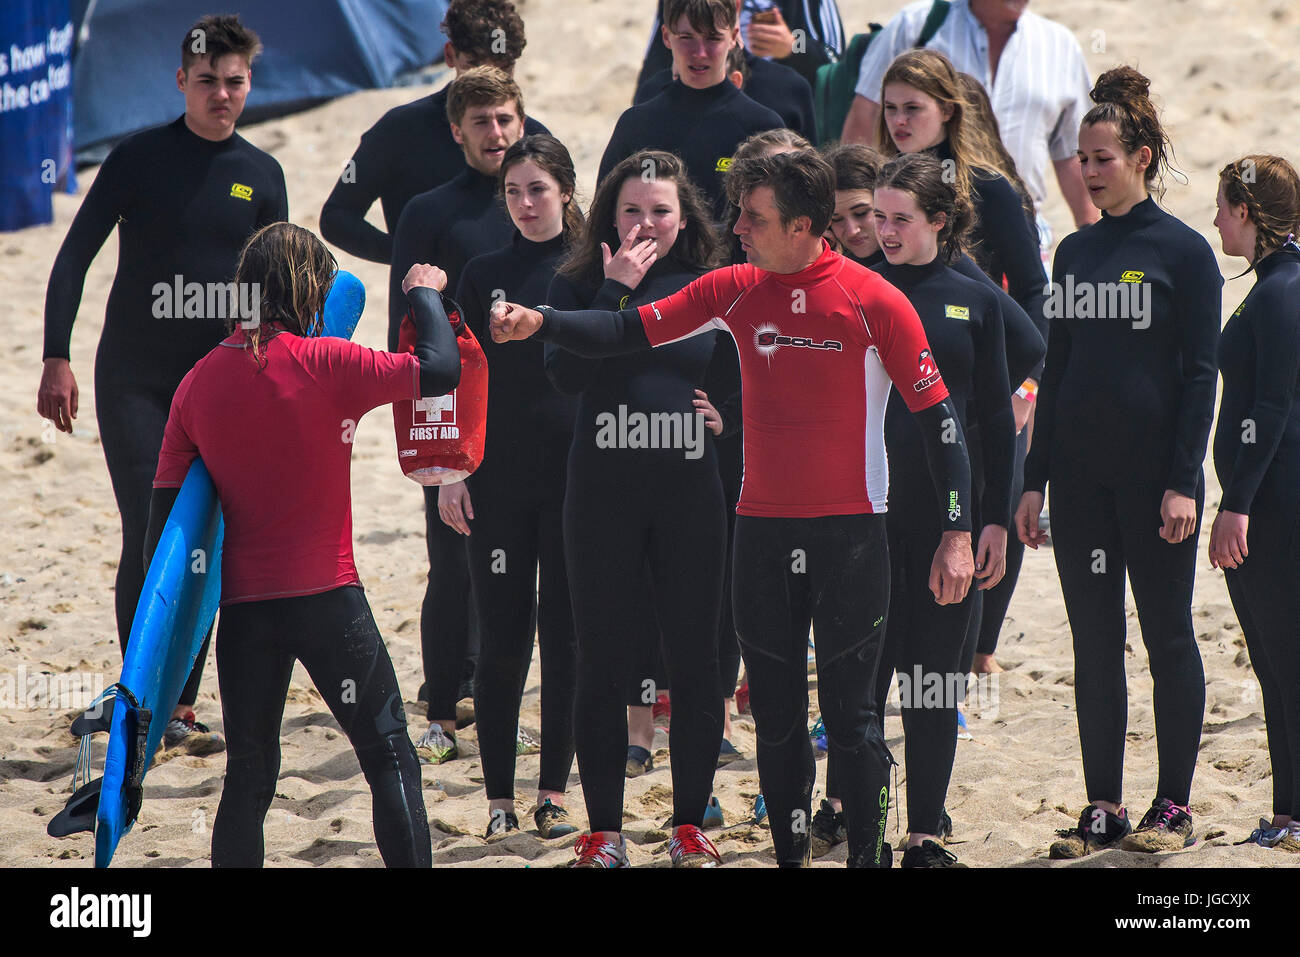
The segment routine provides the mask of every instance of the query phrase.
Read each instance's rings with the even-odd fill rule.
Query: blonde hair
[[[450,123],[459,127],[466,111],[471,107],[493,105],[513,100],[516,113],[522,121],[525,114],[522,93],[512,77],[495,66],[480,66],[466,70],[449,84],[446,105],[447,116]]]

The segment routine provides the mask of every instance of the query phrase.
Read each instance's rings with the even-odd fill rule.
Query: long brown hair
[[[1110,123],[1116,127],[1118,139],[1126,153],[1133,154],[1143,146],[1150,148],[1152,159],[1144,174],[1147,189],[1159,199],[1164,196],[1164,171],[1176,169],[1171,165],[1172,145],[1160,122],[1156,109],[1149,96],[1150,80],[1135,69],[1125,64],[1102,73],[1090,94],[1095,104],[1083,118],[1082,126]]]
[[[569,200],[563,204],[563,235],[567,244],[580,237],[584,223],[584,218],[578,203],[576,193],[576,176],[572,159],[565,145],[549,134],[532,134],[524,137],[510,146],[504,155],[498,175],[498,192],[504,197],[506,177],[511,167],[530,160],[557,181],[561,194],[569,194]]]
[[[943,165],[937,158],[926,152],[897,155],[880,169],[874,190],[889,188],[912,195],[929,222],[939,214],[944,214],[947,220],[937,236],[940,254],[946,263],[951,263],[961,254],[966,235],[972,226],[973,210],[969,197],[945,178]]]
[[[257,289],[258,320],[246,331],[252,357],[258,364],[264,364],[264,331],[266,322],[277,322],[290,332],[305,337],[320,335],[324,306],[338,268],[336,258],[311,231],[287,222],[278,222],[262,227],[249,238],[240,254],[234,280],[234,290]],[[242,323],[236,301],[229,311],[228,328],[232,332]]]
[[[1285,244],[1292,235],[1300,231],[1300,175],[1287,159],[1267,154],[1252,154],[1230,163],[1220,171],[1219,178],[1226,200],[1233,205],[1246,204],[1248,218],[1256,227],[1256,240],[1252,264],[1257,264],[1264,256]]]
[[[928,49],[913,49],[903,53],[890,64],[882,80],[881,89],[882,106],[879,114],[877,134],[877,149],[887,159],[900,153],[888,130],[883,103],[884,89],[893,82],[908,86],[937,101],[941,107],[951,107],[952,115],[944,124],[946,137],[954,166],[953,172],[959,192],[970,194],[972,171],[976,169],[995,171],[988,156],[982,156],[977,142],[970,132],[971,122],[967,115],[968,107],[952,63],[941,53]]]
[[[598,286],[604,281],[604,269],[601,242],[616,250],[620,244],[616,226],[616,207],[623,184],[631,178],[644,176],[673,182],[676,186],[681,214],[686,222],[670,252],[671,257],[685,267],[703,272],[720,264],[726,255],[723,243],[713,225],[713,217],[699,190],[691,181],[682,160],[673,153],[656,150],[641,150],[626,158],[614,167],[597,188],[580,239],[571,246],[557,272],[579,285]]]
[[[956,76],[965,102],[968,138],[974,149],[973,155],[978,157],[976,165],[994,170],[1008,180],[1019,196],[1022,206],[1031,222],[1035,220],[1035,206],[1028,190],[1018,172],[1014,159],[1007,150],[1000,134],[1000,127],[986,90],[979,80],[965,72],[958,72]]]

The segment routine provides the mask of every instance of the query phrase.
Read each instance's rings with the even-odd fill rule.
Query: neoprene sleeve
[[[941,527],[945,531],[972,531],[970,463],[960,419],[949,398],[942,401],[914,414],[923,436],[926,456],[935,486],[940,491]],[[944,441],[945,433],[951,438],[955,429],[955,441]]]
[[[623,354],[651,348],[637,309],[626,309],[618,312],[587,310],[559,312],[543,305],[539,310],[543,317],[543,323],[536,334],[544,340],[579,355],[595,358]]]
[[[414,287],[406,294],[411,306],[410,314],[417,331],[416,355],[420,363],[420,383],[422,396],[437,396],[446,394],[456,388],[460,379],[461,368],[456,335],[449,322],[440,295],[431,287]]]

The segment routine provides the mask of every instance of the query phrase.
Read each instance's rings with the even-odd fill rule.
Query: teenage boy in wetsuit
[[[205,16],[185,32],[175,84],[185,97],[185,114],[173,122],[129,136],[109,153],[75,217],[51,270],[45,305],[44,368],[38,392],[37,412],[70,435],[80,393],[70,365],[70,339],[89,265],[116,226],[119,231],[119,256],[95,363],[96,411],[99,431],[122,523],[122,548],[115,581],[115,608],[119,642],[125,651],[145,577],[144,548],[152,481],[174,392],[189,368],[225,337],[227,295],[209,295],[212,284],[229,282],[246,239],[260,227],[289,217],[284,179],[279,163],[234,132],[251,86],[251,63],[262,49],[256,34],[232,15]],[[183,744],[193,754],[223,750],[223,739],[194,721],[193,708],[207,653],[206,641],[164,734],[167,747]],[[188,293],[178,315],[174,301],[175,284],[200,284],[205,291],[196,317]],[[207,315],[209,302],[219,299],[219,315]]]
[[[941,538],[930,569],[929,586],[940,605],[962,602],[973,578],[969,460],[958,416],[933,360],[920,320],[904,296],[881,277],[832,251],[822,238],[834,207],[834,173],[818,155],[807,151],[739,160],[728,173],[728,193],[742,210],[734,227],[750,262],[711,271],[667,298],[620,312],[535,310],[502,301],[493,308],[492,335],[498,342],[535,335],[578,354],[601,356],[637,351],[717,329],[731,333],[740,352],[746,473],[736,526],[732,599],[756,724],[760,785],[768,806],[779,866],[803,866],[809,859],[808,823],[815,766],[807,728],[806,638],[810,622],[816,623],[819,696],[831,751],[847,770],[843,795],[849,846],[848,866],[889,866],[891,852],[884,838],[890,759],[871,686],[881,651],[889,594],[888,548],[883,520],[889,473],[884,453],[883,416],[892,382],[917,418],[935,486],[941,491]],[[600,849],[609,866],[619,866],[624,849],[612,838]]]
[[[397,351],[399,328],[409,305],[400,285],[412,264],[435,263],[448,276],[448,288],[457,288],[462,268],[470,259],[509,244],[516,228],[498,197],[496,177],[507,149],[524,135],[524,108],[522,94],[512,78],[492,65],[465,70],[448,88],[447,115],[453,137],[462,147],[465,166],[450,182],[409,200],[395,231],[389,293],[389,350]],[[438,764],[458,756],[454,741],[457,699],[461,697],[462,667],[468,644],[471,587],[464,538],[439,518],[438,487],[425,487],[426,533],[430,572],[421,614],[421,637],[430,726],[418,745],[422,759]]]
[[[465,157],[459,141],[452,134],[446,110],[449,85],[428,96],[389,110],[364,135],[322,208],[320,216],[321,234],[328,242],[360,258],[382,263],[390,263],[396,227],[406,203],[413,197],[448,182],[465,169]],[[510,0],[453,0],[440,27],[447,37],[443,61],[455,71],[456,78],[472,67],[492,65],[513,76],[514,67],[526,44],[523,22]],[[366,221],[366,214],[376,200],[381,203],[387,232]],[[526,133],[547,133],[545,126],[530,118],[526,120]]]
[[[736,145],[753,134],[785,125],[779,114],[753,101],[728,79],[727,56],[739,37],[734,0],[666,0],[662,42],[671,51],[676,79],[662,93],[625,111],[619,118],[600,162],[598,179],[602,180],[619,162],[641,149],[659,149],[675,153],[684,160],[690,178],[704,193],[717,219],[722,220],[726,205],[723,179]]]

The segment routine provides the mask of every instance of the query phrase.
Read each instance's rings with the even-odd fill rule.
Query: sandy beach
[[[80,711],[73,691],[96,692],[116,681],[121,662],[113,620],[113,581],[120,548],[119,520],[96,428],[92,365],[116,262],[116,242],[110,239],[90,270],[72,342],[72,365],[82,393],[73,435],[57,433],[36,414],[45,287],[52,261],[95,171],[85,170],[78,196],[56,196],[54,224],[0,236],[0,298],[8,337],[0,353],[0,681],[0,866],[88,866],[93,859],[93,837],[49,838],[44,827],[67,799],[78,748],[68,725]],[[1153,856],[1114,851],[1067,865],[1047,864],[1054,829],[1073,825],[1085,799],[1074,710],[1071,638],[1050,548],[1029,553],[997,652],[1006,672],[976,689],[968,714],[972,739],[960,742],[947,805],[955,824],[955,853],[970,866],[1299,867],[1300,855],[1235,846],[1271,808],[1271,781],[1261,697],[1220,572],[1212,570],[1204,553],[1220,490],[1207,460],[1207,491],[1193,612],[1207,683],[1205,722],[1191,805],[1200,841],[1183,852]],[[1031,9],[1065,24],[1080,40],[1093,75],[1124,61],[1148,74],[1188,183],[1170,182],[1163,204],[1219,248],[1213,218],[1217,170],[1241,154],[1272,151],[1300,161],[1300,6],[1291,1],[1034,0]],[[578,167],[581,201],[589,201],[599,158],[618,113],[629,104],[653,10],[649,0],[525,0],[528,45],[517,73],[529,110],[570,147]],[[280,784],[265,826],[268,867],[380,867],[372,830],[369,791],[348,743],[299,665],[284,710]],[[358,425],[352,471],[356,562],[401,682],[413,737],[423,731],[419,617],[426,572],[422,496],[398,470],[389,415],[381,408]],[[524,831],[486,842],[487,807],[472,726],[461,734],[462,759],[422,770],[436,866],[548,867],[572,860],[574,836],[543,842],[526,816],[535,793],[539,756],[519,758],[516,800]],[[286,173],[292,221],[316,231],[321,204],[361,135],[385,110],[431,91],[420,87],[359,93],[303,113],[240,130],[251,142],[274,155]],[[125,866],[206,867],[225,758],[166,754],[149,776],[139,820],[114,859]],[[716,772],[715,787],[728,827],[712,835],[728,867],[773,866],[770,835],[748,822],[758,785],[752,720],[742,717],[732,742],[748,757]],[[1126,798],[1138,815],[1155,795],[1156,755],[1150,675],[1130,598]],[[626,783],[626,833],[634,866],[668,866],[666,819],[672,810],[666,739],[659,734],[655,771]],[[369,347],[384,347],[388,268],[337,251],[341,265],[364,280],[370,297],[355,338]],[[847,34],[888,18],[904,4],[898,0],[840,0]],[[212,652],[196,711],[217,730],[222,724]],[[539,735],[539,667],[535,657],[520,723]],[[1073,229],[1055,183],[1047,213],[1059,238]],[[1247,277],[1224,284],[1224,318],[1240,303],[1253,280]],[[567,805],[580,827],[587,826],[575,763]],[[902,732],[896,706],[886,717],[887,742],[901,762]],[[843,844],[814,866],[843,866]],[[1244,261],[1219,259],[1225,277],[1242,272]],[[818,790],[824,789],[825,755],[820,754]],[[96,775],[103,760],[103,737],[96,744]],[[902,838],[891,812],[888,837]]]

